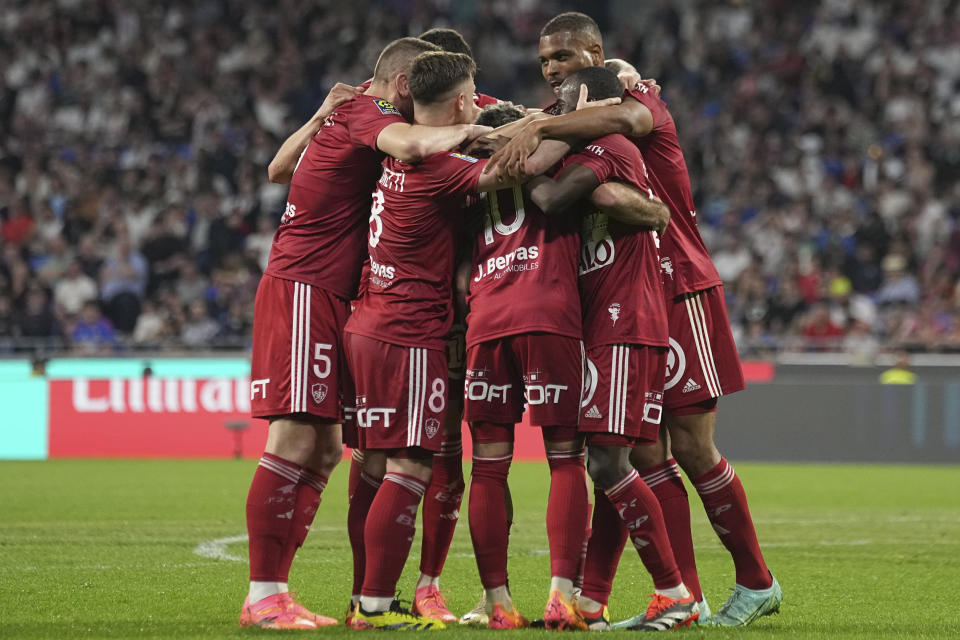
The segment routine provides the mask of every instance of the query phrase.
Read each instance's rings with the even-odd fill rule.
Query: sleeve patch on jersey
[[[451,152],[449,155],[452,157],[460,159],[470,163],[474,163],[478,162],[478,159],[472,156],[454,152]]]
[[[376,99],[375,103],[378,108],[383,115],[401,115],[400,111],[390,102],[386,100],[382,99]]]

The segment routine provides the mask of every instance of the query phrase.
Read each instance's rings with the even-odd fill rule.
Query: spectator
[[[133,330],[147,286],[148,270],[147,263],[143,255],[133,249],[125,233],[121,233],[117,241],[114,254],[103,265],[101,277],[101,297],[105,304],[108,317],[114,326],[123,333],[129,333]]]
[[[71,318],[77,315],[87,302],[96,300],[98,296],[98,290],[96,282],[90,277],[84,273],[79,262],[75,260],[68,266],[66,274],[58,281],[54,288],[54,300],[57,312],[63,317]]]
[[[831,318],[827,305],[822,302],[816,302],[802,321],[802,333],[814,350],[836,350],[841,344],[841,339],[844,335],[843,328],[835,324]]]
[[[726,232],[723,237],[722,245],[713,255],[713,261],[722,280],[726,283],[733,283],[741,273],[752,261],[751,253],[744,245],[736,232]]]
[[[71,338],[74,348],[79,351],[90,354],[112,352],[117,346],[117,338],[112,325],[101,313],[99,306],[94,300],[83,305],[79,320],[75,323],[71,334]]]
[[[155,220],[141,249],[150,266],[148,289],[152,292],[166,285],[175,286],[187,247],[186,240],[186,227],[183,208],[179,206],[171,206]]]
[[[60,327],[49,304],[47,294],[42,288],[32,287],[25,293],[25,304],[17,319],[16,334],[21,337],[38,339],[56,337],[60,337]]]
[[[262,271],[266,269],[272,245],[273,238],[275,231],[275,226],[273,222],[265,216],[260,216],[257,221],[257,230],[246,237],[245,250],[252,258]]]
[[[214,339],[220,331],[218,323],[208,316],[205,303],[201,300],[196,300],[188,307],[187,318],[179,336],[185,345],[192,347],[211,347]]]
[[[195,263],[187,261],[181,267],[180,276],[175,285],[174,289],[179,300],[183,303],[189,305],[195,301],[204,299],[209,285],[209,280],[201,274]]]
[[[877,303],[882,304],[899,303],[914,304],[919,300],[920,292],[916,279],[912,275],[905,272],[907,261],[902,255],[890,254],[883,261],[884,280],[876,295]]]
[[[909,356],[906,352],[898,354],[895,364],[892,367],[882,372],[880,376],[880,384],[911,385],[916,383],[916,374],[910,370],[910,363]]]
[[[145,299],[143,308],[137,319],[132,336],[134,344],[141,346],[156,346],[161,344],[163,340],[172,336],[169,315],[160,311],[151,299]]]

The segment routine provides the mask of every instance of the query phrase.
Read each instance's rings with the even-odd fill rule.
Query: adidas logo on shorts
[[[682,390],[682,393],[689,393],[701,389],[701,385],[697,384],[692,378],[688,378],[688,379]]]
[[[596,419],[602,419],[602,415],[596,405],[594,405],[583,415],[587,418]]]

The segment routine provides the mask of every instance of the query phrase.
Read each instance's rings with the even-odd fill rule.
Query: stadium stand
[[[903,3],[851,0],[802,3],[630,2],[373,1],[329,2],[194,0],[157,4],[63,0],[42,3],[4,2],[0,39],[0,351],[105,353],[117,350],[243,348],[249,344],[254,294],[287,189],[266,181],[266,166],[283,138],[311,115],[335,80],[359,83],[370,75],[371,57],[390,39],[440,25],[461,29],[477,54],[479,90],[536,107],[550,102],[536,67],[537,27],[558,10],[579,9],[593,14],[606,32],[606,55],[632,60],[645,76],[658,78],[678,125],[694,187],[700,227],[726,284],[731,319],[742,355],[760,357],[784,350],[843,350],[868,363],[879,350],[960,351],[960,45],[960,4],[944,0]]]

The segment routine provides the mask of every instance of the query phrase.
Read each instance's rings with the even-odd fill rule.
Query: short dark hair
[[[374,71],[374,80],[381,81],[389,81],[397,75],[406,71],[410,68],[414,59],[422,53],[441,50],[435,45],[422,39],[411,37],[405,37],[390,42],[382,51],[377,61]]]
[[[430,104],[440,101],[453,89],[459,84],[473,77],[476,71],[476,64],[470,57],[464,54],[441,51],[433,51],[419,54],[414,61],[409,76],[409,88],[415,102],[422,104]]]
[[[621,59],[607,59],[604,64],[604,67],[616,74],[619,74],[629,69],[632,65]]]
[[[554,17],[541,29],[540,38],[563,31],[567,31],[584,35],[598,43],[602,43],[602,35],[598,24],[589,16],[583,13],[577,12],[564,12]]]
[[[475,124],[496,128],[510,123],[525,117],[524,111],[510,102],[502,102],[484,107],[477,119]]]
[[[615,73],[601,66],[584,67],[572,73],[564,80],[559,89],[558,95],[564,103],[568,103],[571,96],[575,105],[580,85],[586,85],[588,92],[588,100],[592,101],[623,96],[624,89]]]
[[[462,34],[453,29],[447,28],[432,28],[421,34],[419,38],[438,46],[441,50],[454,53],[461,53],[473,58],[473,53],[471,48],[464,38]]]

